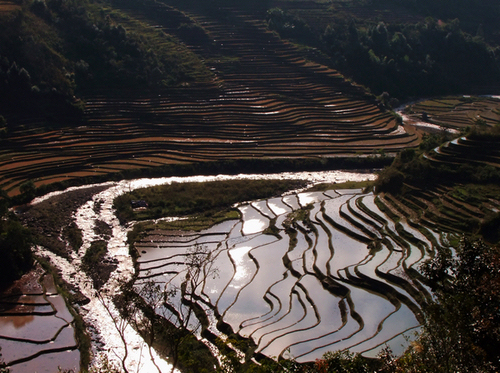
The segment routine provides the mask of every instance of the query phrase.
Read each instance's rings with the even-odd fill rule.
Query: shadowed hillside
[[[370,154],[379,149],[395,152],[418,143],[417,137],[407,133],[392,114],[386,111],[361,87],[348,81],[335,70],[307,59],[295,46],[279,39],[259,16],[261,12],[228,7],[206,8],[188,3],[180,9],[161,3],[116,1],[104,8],[104,29],[132,43],[136,35],[152,35],[145,45],[159,45],[160,37],[176,42],[180,51],[177,57],[200,61],[212,76],[211,80],[195,78],[195,70],[191,70],[191,79],[180,79],[175,87],[163,80],[161,85],[154,81],[155,70],[160,80],[168,72],[166,56],[151,72],[150,82],[125,82],[118,86],[120,74],[129,74],[125,64],[105,80],[106,84],[80,84],[85,104],[83,115],[78,124],[71,117],[51,131],[39,132],[33,118],[13,115],[6,118],[9,131],[0,166],[2,188],[12,195],[17,194],[21,185],[30,179],[36,186],[81,177],[97,176],[134,169],[166,165],[226,160],[322,158]],[[87,79],[95,79],[109,67],[92,64],[89,58]],[[161,48],[156,54],[160,58]]]

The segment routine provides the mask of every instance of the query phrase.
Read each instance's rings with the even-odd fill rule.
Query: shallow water
[[[350,190],[344,190],[337,192],[315,193],[300,193],[240,206],[243,222],[238,222],[227,236],[213,252],[215,258],[210,267],[219,269],[217,278],[206,278],[203,292],[217,309],[222,321],[232,326],[234,331],[253,339],[259,351],[270,356],[281,356],[288,351],[300,361],[310,361],[321,357],[326,351],[346,348],[373,356],[380,351],[385,344],[399,343],[401,334],[418,326],[417,318],[406,304],[414,310],[417,305],[407,291],[379,277],[377,271],[388,272],[404,281],[410,280],[403,265],[414,264],[423,259],[423,252],[414,246],[411,251],[400,246],[385,233],[384,229],[395,230],[394,224],[374,204],[372,195]],[[281,240],[273,235],[262,234],[262,229],[269,221],[269,212],[277,216],[277,223],[291,211],[312,202],[311,217],[314,229],[299,221],[294,221],[295,233],[293,244],[281,224],[277,224]],[[360,224],[365,222],[353,214],[346,204],[373,224],[369,227],[375,237],[387,239],[394,247],[390,249],[383,245],[380,250],[372,252],[367,248],[367,241],[361,242],[355,237],[369,238],[364,232],[344,219],[348,216]],[[357,198],[372,206],[386,224],[382,230],[382,225],[356,207]],[[245,231],[245,223],[262,220],[258,229]],[[385,295],[388,288],[407,303],[403,304]],[[213,332],[220,334],[215,327],[218,320],[214,318]],[[324,285],[336,283],[334,291]],[[400,222],[408,232],[412,231],[405,223]],[[339,211],[343,211],[344,217],[339,216]]]
[[[0,342],[2,357],[12,373],[37,371],[44,372],[56,372],[59,366],[65,369],[78,368],[80,357],[72,325],[73,317],[69,311],[63,298],[58,294],[51,275],[40,274],[34,271],[29,276],[37,280],[37,286],[31,287],[21,281],[16,291],[17,295],[2,298],[2,309],[0,315]],[[54,355],[59,356],[55,361]]]
[[[116,196],[137,188],[179,182],[199,182],[235,179],[284,179],[307,180],[311,183],[337,183],[348,181],[374,180],[376,175],[368,173],[333,171],[258,175],[231,175],[176,177],[102,183],[109,188],[95,195],[93,199],[75,211],[76,223],[83,232],[84,244],[78,254],[67,260],[59,257],[41,248],[37,249],[38,253],[49,258],[53,265],[59,269],[64,280],[78,287],[83,294],[90,299],[90,303],[81,307],[80,313],[91,327],[94,359],[92,364],[99,365],[99,355],[106,355],[113,364],[120,364],[125,351],[117,325],[121,323],[119,314],[108,298],[120,291],[120,284],[130,279],[134,271],[133,264],[128,252],[126,237],[129,227],[122,227],[116,219],[112,206],[113,200]],[[94,288],[92,282],[81,269],[81,257],[94,239],[100,239],[93,230],[96,220],[102,220],[112,227],[112,235],[108,242],[109,258],[117,261],[118,265],[110,279],[98,293]],[[255,266],[249,267],[238,259],[235,251],[232,258],[222,252],[217,256],[215,264],[228,269],[227,264],[236,259],[238,263],[235,267],[231,265],[226,275],[222,272],[214,284],[207,284],[203,291],[222,309],[227,309],[234,301],[224,301],[221,295],[223,289],[230,286],[244,288],[245,284],[244,273],[261,274]],[[246,223],[246,226],[240,227],[247,236],[262,231],[269,223],[272,214],[282,219],[285,213],[291,211],[291,207],[295,208],[316,200],[316,195],[304,195],[300,199],[292,195],[284,200],[280,199],[267,201],[267,206],[260,203],[255,206],[255,224]],[[122,332],[127,342],[127,368],[132,371],[156,371],[152,360],[166,371],[170,369],[168,364],[153,353],[153,357],[149,356],[145,343],[131,327],[127,325]],[[282,302],[274,315],[290,315],[289,311],[285,311],[296,297],[289,294]],[[237,234],[226,238],[229,246],[243,250],[245,240]],[[32,325],[38,321],[34,318],[23,327],[17,332],[21,336],[33,337]],[[224,222],[222,232],[229,228],[236,234],[239,230],[230,222]],[[36,199],[31,203],[35,204],[62,192],[55,192]],[[64,353],[42,355],[44,359],[53,359]],[[241,284],[235,283],[234,273],[242,275]],[[95,208],[98,200],[101,208]],[[296,289],[292,294],[297,294],[301,291]],[[48,332],[55,328],[43,328]],[[277,284],[268,290],[277,289]],[[66,191],[78,189],[74,186]],[[274,281],[279,281],[280,273]],[[239,309],[244,307],[237,303]],[[253,249],[248,247],[247,253]],[[146,259],[148,255],[144,255],[142,259]],[[75,356],[68,352],[68,356]],[[273,316],[271,311],[268,316]]]

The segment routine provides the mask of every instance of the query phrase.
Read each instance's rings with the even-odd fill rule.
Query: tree
[[[500,253],[498,249],[489,247],[479,240],[475,241],[464,237],[453,258],[449,249],[439,252],[437,256],[422,267],[422,271],[434,291],[436,301],[424,307],[425,317],[423,331],[413,346],[399,361],[398,366],[407,372],[498,372],[500,353],[497,348],[500,344],[500,275]]]
[[[200,344],[192,334],[192,331],[199,329],[202,323],[199,318],[203,318],[203,312],[196,303],[196,292],[208,276],[217,276],[217,269],[211,268],[211,259],[209,250],[204,246],[197,244],[187,250],[185,257],[185,266],[174,278],[182,279],[179,286],[173,283],[172,279],[165,284],[159,284],[153,279],[147,280],[140,285],[136,285],[134,290],[126,292],[127,301],[120,305],[121,312],[135,329],[139,331],[149,346],[150,352],[153,346],[162,356],[169,356],[173,371],[181,365],[184,372],[196,372],[213,371],[212,367],[216,364],[216,360],[209,354],[200,354]],[[209,351],[203,346],[204,350]]]
[[[334,352],[329,352],[324,355],[322,359],[318,359],[315,363],[314,372],[323,373],[367,373],[373,370],[370,367],[367,360],[362,357],[361,355],[352,353],[348,351],[338,351]]]
[[[23,200],[28,201],[34,198],[36,194],[36,187],[33,181],[34,180],[30,180],[26,181],[20,185],[19,190],[22,196]]]
[[[0,285],[5,285],[17,279],[31,268],[33,264],[33,258],[31,249],[33,242],[31,233],[27,228],[23,227],[19,221],[9,217],[9,218],[0,220]]]

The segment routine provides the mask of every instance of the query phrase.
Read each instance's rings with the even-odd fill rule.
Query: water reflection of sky
[[[259,351],[270,356],[278,356],[287,350],[300,361],[309,361],[321,357],[323,353],[335,349],[351,349],[372,354],[385,341],[399,341],[398,335],[419,325],[415,316],[405,304],[392,304],[386,296],[373,290],[372,284],[384,284],[408,299],[412,299],[406,290],[378,277],[377,271],[388,271],[406,281],[408,277],[402,267],[403,259],[410,263],[422,260],[422,252],[405,249],[389,236],[383,236],[391,246],[384,245],[376,252],[370,251],[365,240],[370,237],[343,217],[355,212],[350,218],[360,224],[372,221],[369,227],[379,239],[384,232],[381,223],[364,213],[355,200],[359,197],[363,204],[375,207],[375,213],[385,220],[389,220],[375,205],[373,195],[355,195],[353,191],[342,190],[338,192],[303,193],[251,203],[240,207],[243,221],[231,225],[231,229],[217,245],[208,239],[222,236],[213,234],[219,230],[213,226],[210,235],[202,231],[196,241],[209,243],[213,261],[209,265],[217,270],[217,276],[206,280],[203,292],[234,331],[253,339]],[[296,221],[293,242],[281,224],[292,210],[312,203],[311,218],[313,229],[301,221]],[[282,238],[262,233],[272,217],[277,217],[276,224]],[[388,221],[384,228],[390,230],[394,228],[394,222]],[[353,315],[362,318],[363,324],[358,323]],[[328,278],[327,282],[320,282],[321,278]],[[400,223],[411,234],[405,223]]]
[[[246,278],[250,273],[250,261],[246,258],[247,254],[252,248],[251,246],[244,246],[242,247],[234,248],[229,251],[235,267],[235,272],[234,272],[232,284],[229,286],[236,288],[241,287],[240,283],[242,279]]]
[[[264,229],[268,227],[269,223],[269,219],[263,215],[256,209],[251,206],[252,205],[248,205],[239,208],[242,215],[243,224],[242,231],[242,235],[249,235],[262,232]]]
[[[292,211],[289,207],[282,202],[281,198],[275,198],[268,200],[268,204],[269,208],[273,211],[275,215],[281,215],[286,213]]]
[[[363,275],[368,275],[374,268],[400,270],[402,251],[392,239],[394,247],[389,258],[385,250],[385,261],[379,258],[367,259],[367,245],[336,229],[322,217],[318,200],[339,197],[339,192],[330,191],[325,193],[306,193],[256,202],[251,205],[243,206],[243,223],[236,221],[222,223],[220,227],[212,227],[209,233],[220,233],[216,236],[209,236],[207,232],[201,232],[195,241],[209,246],[212,261],[210,265],[217,270],[217,276],[206,281],[197,291],[221,312],[235,329],[253,338],[264,353],[275,357],[288,348],[305,361],[320,357],[322,353],[338,347],[348,348],[354,346],[370,350],[380,339],[397,337],[397,328],[415,323],[413,313],[398,310],[383,297],[351,285],[351,294],[355,310],[361,314],[367,326],[360,330],[358,324],[348,315],[346,324],[339,328],[338,302],[312,274],[326,275],[330,266],[334,277],[340,269],[345,282],[354,275],[357,263],[365,263],[360,269]],[[169,183],[175,181],[206,181],[230,178],[224,176],[220,177],[150,179],[114,184],[113,190],[102,194],[99,198],[111,198],[105,201],[101,218],[113,225],[112,256],[120,260],[127,258],[126,229],[117,225],[112,214],[107,214],[111,209],[113,197],[136,187]],[[319,233],[298,233],[298,243],[290,245],[290,238],[284,231],[281,225],[289,211],[314,202],[312,221]],[[165,260],[160,257],[169,251],[171,257],[180,255],[192,242],[172,245],[164,241],[157,242],[155,247],[145,248],[146,254],[140,259]],[[325,182],[366,179],[367,175],[357,174],[325,173],[320,176],[312,176],[308,173],[292,177]],[[261,234],[269,224],[269,219],[274,217],[282,239]],[[373,197],[366,197],[370,209],[381,217],[389,220],[387,229],[394,229],[394,224],[373,204]],[[162,275],[154,280],[181,284],[183,277]],[[412,253],[407,262],[419,262],[418,254]],[[353,191],[340,191],[346,200],[353,196]],[[313,288],[309,288],[313,282],[300,277],[306,275],[318,283]],[[119,272],[126,275],[130,268],[122,266]],[[92,214],[85,215],[82,211],[82,220],[94,218]],[[305,333],[309,338],[306,342],[299,337]],[[321,315],[329,310],[338,310],[326,316]],[[379,335],[378,326],[387,331]],[[262,179],[264,175],[254,175],[253,178]],[[293,260],[285,266],[287,256]],[[287,177],[283,175],[272,175],[273,178]],[[346,229],[353,229],[352,225],[346,224]],[[90,223],[86,232],[92,232]],[[349,214],[349,209],[344,207],[344,212]],[[365,214],[364,219],[373,219]],[[329,247],[333,246],[333,257]],[[312,239],[308,243],[306,235]],[[357,289],[363,296],[356,294]],[[382,225],[373,220],[375,225]],[[260,242],[259,237],[266,237]],[[291,272],[292,267],[298,271]]]

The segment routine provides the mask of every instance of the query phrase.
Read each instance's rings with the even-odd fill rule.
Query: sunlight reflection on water
[[[307,180],[311,185],[317,183],[337,183],[352,181],[374,180],[377,175],[367,172],[325,171],[321,172],[290,172],[274,174],[253,174],[177,177],[129,180],[99,184],[109,188],[95,195],[91,201],[81,207],[75,214],[77,224],[82,231],[84,240],[80,256],[97,237],[94,231],[95,222],[100,219],[112,227],[112,236],[108,242],[109,257],[118,261],[117,268],[101,291],[102,300],[98,299],[91,280],[82,274],[80,257],[75,255],[68,261],[47,253],[51,258],[54,265],[60,269],[65,280],[79,287],[83,294],[90,299],[89,305],[82,307],[84,320],[93,329],[94,354],[105,353],[112,362],[120,363],[120,356],[124,356],[124,348],[116,329],[114,318],[119,320],[119,316],[114,307],[109,308],[112,314],[104,309],[103,302],[109,302],[108,297],[120,292],[120,285],[131,278],[134,272],[133,263],[128,253],[127,234],[130,228],[121,226],[113,213],[113,201],[117,196],[135,189],[178,182],[203,182],[240,179],[278,179]],[[141,337],[131,328],[126,328],[126,335],[128,355],[127,362],[128,369],[145,371],[150,368],[155,369],[151,363],[160,364],[165,371],[170,370],[169,365],[154,353],[150,354]],[[243,264],[243,257],[252,247],[243,246],[232,250],[231,255],[236,264],[236,275],[233,280],[243,279],[248,271],[253,272],[256,268],[246,268]],[[261,232],[269,222],[255,209],[255,219],[249,219],[241,229],[246,234]],[[268,205],[277,216],[289,211],[289,207],[277,201]],[[50,193],[31,201],[35,204],[62,193],[88,187],[70,187],[66,191]],[[100,209],[94,210],[97,201],[99,201]],[[102,346],[96,351],[96,343]],[[211,296],[216,295],[211,291]]]

